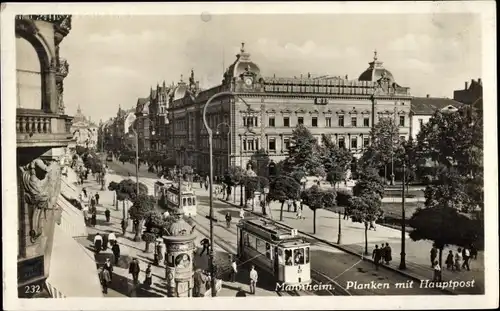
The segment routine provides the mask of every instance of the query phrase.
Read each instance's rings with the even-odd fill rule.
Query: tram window
[[[266,243],[262,240],[257,238],[256,241],[256,249],[259,253],[264,254],[266,253]]]
[[[265,246],[266,248],[266,257],[269,259],[271,259],[272,255],[271,257],[271,249],[270,244],[266,242]]]
[[[248,233],[245,232],[243,236],[244,245],[247,246],[251,245],[250,244],[249,240],[249,236]]]
[[[187,198],[187,205],[192,206],[192,202],[191,198]]]
[[[296,265],[303,265],[304,263],[304,249],[302,248],[298,248],[294,250],[294,261]]]
[[[281,248],[278,248],[278,260],[279,264],[284,264],[283,251]]]
[[[285,264],[288,266],[292,266],[293,264],[292,254],[292,250],[285,250]]]
[[[255,249],[255,250],[257,249],[256,242],[256,238],[254,236],[250,236],[249,234],[249,247]]]
[[[310,257],[310,252],[309,254],[310,250],[309,247],[306,247],[305,250],[305,262],[306,264],[309,263]]]
[[[188,204],[187,203],[187,199],[185,198],[183,198],[182,204],[184,205],[182,206],[187,206]]]
[[[193,206],[197,205],[196,204],[196,199],[194,196],[192,199]]]

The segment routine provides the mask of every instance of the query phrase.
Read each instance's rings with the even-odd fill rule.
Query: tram
[[[311,283],[310,263],[310,244],[302,238],[298,236],[297,230],[283,227],[271,221],[260,218],[250,218],[241,220],[237,226],[237,248],[239,260],[243,262],[250,262],[270,273],[274,276],[277,282],[283,285],[300,286],[306,285]]]
[[[194,191],[188,188],[181,187],[181,189],[171,183],[164,183],[157,181],[155,184],[155,196],[159,205],[165,209],[170,213],[176,212],[177,210],[181,209],[184,215],[190,217],[196,216],[197,212],[197,200]],[[179,191],[180,193],[180,201],[179,203]]]

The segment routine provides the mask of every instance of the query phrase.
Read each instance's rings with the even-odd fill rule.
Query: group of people
[[[83,211],[85,223],[88,227],[89,225],[95,227],[97,220],[97,210],[96,208],[99,203],[100,196],[98,192],[94,194],[87,192],[86,188],[83,188],[79,196],[79,200]],[[109,217],[106,217],[108,222],[109,222]]]
[[[389,265],[392,260],[392,250],[388,243],[382,243],[381,247],[379,249],[379,245],[375,245],[375,249],[374,249],[372,254],[372,258],[375,264],[376,270],[378,270],[380,264],[382,264]]]
[[[120,256],[120,250],[115,233],[111,232],[112,233],[101,235],[100,233],[96,233],[95,237],[94,238],[94,250],[97,255],[102,249],[102,251],[106,251],[110,245],[115,258],[115,264],[119,262],[118,261]]]
[[[456,271],[461,271],[461,269],[466,269],[470,272],[470,261],[477,259],[478,251],[476,247],[472,244],[468,247],[459,247],[455,253],[453,253],[453,250],[449,250],[449,252],[446,258],[445,262],[447,270]],[[431,248],[431,263],[435,266],[435,262],[437,257],[438,251],[436,247]]]

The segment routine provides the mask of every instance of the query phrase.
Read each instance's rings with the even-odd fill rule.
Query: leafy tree
[[[331,207],[335,205],[336,194],[334,190],[332,189],[327,190],[323,190],[315,185],[302,192],[301,196],[303,204],[306,204],[313,212],[313,234],[316,234],[316,212],[318,209],[322,209],[326,207]]]
[[[257,151],[251,156],[250,162],[255,173],[259,176],[265,177],[268,178],[268,166],[270,162],[269,156],[265,150],[261,148]]]
[[[296,200],[300,198],[301,187],[300,183],[291,177],[284,175],[275,178],[271,180],[269,189],[269,193],[266,198],[267,202],[276,201],[281,202],[280,217],[280,221],[284,220],[283,219],[283,209],[285,201],[289,199]]]
[[[377,173],[375,168],[365,167],[364,170],[359,173],[359,178],[356,184],[353,188],[353,194],[354,196],[349,199],[349,213],[353,221],[363,223],[365,227],[365,254],[368,254],[368,234],[369,224],[374,222],[383,215],[383,211],[381,208],[381,202],[384,192],[384,187],[383,182]]]
[[[350,215],[353,221],[363,223],[365,227],[365,254],[368,255],[368,234],[369,224],[376,221],[380,217],[382,216],[381,201],[380,197],[374,193],[365,192],[360,196],[353,196],[350,200],[349,205],[349,209]]]
[[[147,195],[141,194],[134,198],[133,204],[129,211],[130,215],[133,220],[137,221],[135,229],[135,234],[134,241],[140,241],[140,237],[139,233],[143,230],[141,230],[142,226],[142,222],[147,218],[154,209],[155,204],[155,200],[154,196]]]
[[[322,150],[322,161],[326,174],[326,180],[334,186],[345,179],[348,170],[353,158],[352,154],[348,150],[344,148],[339,148],[330,138],[323,134],[322,136],[322,140],[324,143]]]
[[[371,166],[379,169],[384,168],[384,175],[387,180],[387,164],[390,163],[392,158],[398,153],[401,146],[399,139],[399,128],[392,117],[379,118],[378,123],[373,126],[370,133],[371,141],[370,148],[368,148],[366,155],[363,159],[363,161],[367,161],[371,163],[364,166]]]
[[[482,236],[481,228],[477,220],[473,220],[461,214],[455,208],[447,207],[429,208],[419,208],[412,216],[409,221],[409,225],[414,229],[410,234],[410,238],[415,241],[422,240],[431,240],[439,250],[439,264],[442,265],[442,252],[445,246],[450,245],[458,245],[468,247]]]
[[[229,199],[230,191],[230,187],[235,187],[239,185],[241,186],[241,191],[243,191],[242,185],[243,185],[245,174],[245,170],[242,168],[238,166],[230,166],[227,173],[225,176],[225,183],[227,184],[228,188],[228,197]],[[241,195],[241,205],[243,205],[243,195]]]
[[[324,176],[325,174],[321,161],[320,148],[316,139],[304,125],[300,124],[293,130],[291,138],[288,157],[284,161],[284,171],[289,174],[301,170],[305,175]]]
[[[127,217],[125,211],[125,201],[132,201],[135,199],[137,190],[136,187],[136,183],[130,179],[120,181],[120,183],[112,182],[108,185],[108,190],[115,191],[116,197],[116,208],[118,211],[118,201],[121,201],[123,206],[124,218]],[[147,194],[148,190],[147,186],[139,182],[139,194]]]
[[[256,191],[263,192],[263,188],[267,187],[269,185],[269,181],[267,178],[259,176],[250,177],[246,176],[244,180],[245,194],[245,198],[253,198]]]
[[[128,155],[122,154],[121,156],[120,154],[119,160],[123,165],[126,161],[127,163],[130,159],[130,157]]]

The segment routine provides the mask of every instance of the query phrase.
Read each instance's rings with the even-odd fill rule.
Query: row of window
[[[246,116],[244,119],[244,126],[258,126],[257,122],[257,118],[251,118],[255,120],[250,123]],[[339,127],[345,127],[345,117],[342,115],[338,116],[337,125]],[[268,117],[268,127],[276,127],[276,122],[275,117]],[[283,127],[290,127],[291,125],[290,121],[290,117],[283,117]],[[358,127],[358,117],[351,117],[351,121],[350,126],[353,127]],[[364,117],[363,120],[362,127],[370,127],[370,117]],[[332,117],[325,117],[325,127],[332,127]],[[318,127],[318,117],[312,117],[310,126],[314,127]],[[404,127],[406,122],[405,116],[399,116],[399,126]],[[297,117],[297,124],[304,124],[304,117]]]
[[[284,264],[288,266],[292,266],[303,265],[309,263],[310,259],[310,251],[309,247],[299,247],[292,249],[285,249],[284,252],[282,247],[278,247],[277,251],[279,264]],[[250,248],[261,254],[266,256],[270,260],[274,259],[275,250],[275,246],[251,234],[244,232],[243,237],[244,245],[249,248]]]

